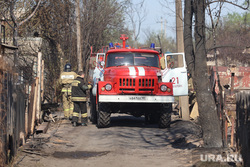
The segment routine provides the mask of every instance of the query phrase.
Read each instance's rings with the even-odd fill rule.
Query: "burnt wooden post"
[[[36,113],[37,109],[36,111],[37,102],[37,98],[38,86],[37,86],[39,81],[37,80],[39,80],[37,76],[36,79],[34,91],[34,95],[33,102],[32,111],[31,124],[31,128],[30,130],[31,134],[34,134],[34,130],[36,118]]]
[[[36,107],[36,118],[39,123],[40,123],[41,117],[41,77],[42,61],[42,53],[40,52],[38,52],[37,65],[37,75],[38,83],[36,84],[37,90],[36,104],[37,102]]]
[[[234,91],[234,77],[235,73],[231,73],[231,89],[230,94],[232,95]]]
[[[235,118],[233,117],[231,117],[232,126],[231,127],[231,145],[229,146],[234,147],[234,136],[235,132],[234,134],[235,128]]]

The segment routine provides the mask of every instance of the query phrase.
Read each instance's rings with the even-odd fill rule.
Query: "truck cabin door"
[[[104,67],[105,57],[105,53],[97,53],[96,58],[96,67],[101,68],[99,67],[104,68],[103,65]]]
[[[184,53],[169,53],[164,55],[165,63],[165,67],[167,67],[163,70],[162,71],[162,81],[165,82],[172,82],[173,84],[173,92],[174,96],[184,96],[188,95],[188,88],[187,69],[186,63],[185,61],[185,57]]]
[[[95,97],[96,95],[97,88],[97,84],[99,81],[103,81],[104,79],[104,74],[103,76],[104,72],[105,58],[105,53],[97,53],[95,63],[95,68],[93,72],[93,84],[92,93]]]

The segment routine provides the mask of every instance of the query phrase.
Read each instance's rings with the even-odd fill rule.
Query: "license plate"
[[[129,97],[129,100],[142,100],[140,101],[146,100],[146,97],[137,96],[136,96]]]

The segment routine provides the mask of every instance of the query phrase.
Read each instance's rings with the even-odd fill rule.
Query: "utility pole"
[[[176,8],[176,34],[177,48],[177,53],[184,52],[184,47],[183,28],[183,24],[182,7],[182,0],[175,0]],[[189,115],[189,109],[188,96],[179,96],[179,100],[180,112],[183,120],[190,120]],[[183,65],[182,58],[182,56],[179,56],[178,59],[179,66],[182,65]]]
[[[166,38],[166,26],[167,22],[165,18],[164,20],[164,38]]]
[[[77,34],[77,57],[78,71],[83,71],[82,59],[81,46],[81,34],[80,19],[80,0],[76,0],[75,8],[76,12],[76,18]]]
[[[162,23],[161,24],[161,34],[165,36],[163,37],[166,37],[166,23],[167,23],[165,18],[163,21],[163,17],[161,17],[161,21],[159,22],[159,21],[155,23]]]
[[[163,18],[161,16],[161,33],[163,33]]]

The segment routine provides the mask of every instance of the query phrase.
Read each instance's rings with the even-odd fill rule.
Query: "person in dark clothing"
[[[84,74],[81,70],[78,74],[77,78],[72,82],[72,100],[74,104],[74,107],[72,121],[73,126],[77,126],[79,118],[81,118],[81,123],[83,126],[87,126],[88,119],[87,116],[87,110],[86,101],[87,103],[86,91],[91,88],[91,85],[88,85],[84,83]]]

